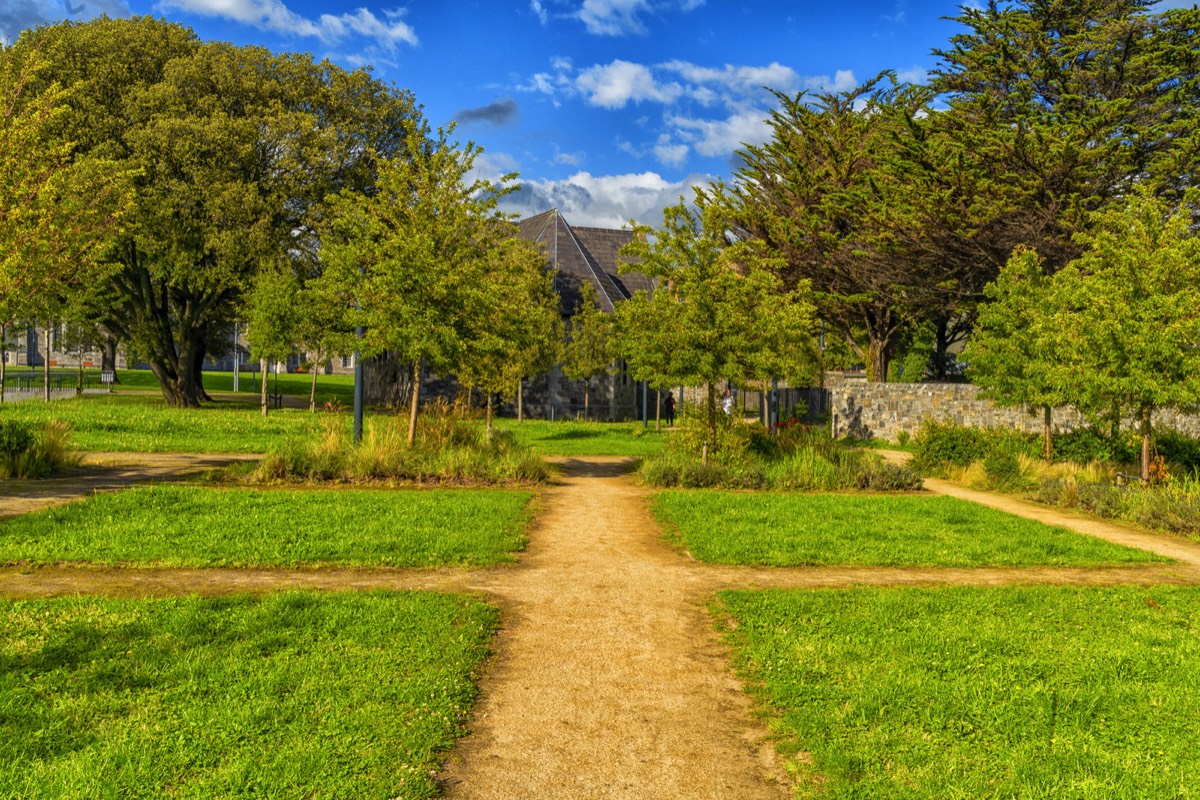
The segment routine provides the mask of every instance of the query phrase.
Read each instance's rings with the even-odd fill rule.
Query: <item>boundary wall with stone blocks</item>
[[[1007,427],[1031,433],[1040,433],[1042,429],[1041,413],[1031,414],[1021,408],[1004,408],[979,397],[979,387],[962,383],[928,383],[914,384],[892,383],[869,383],[863,378],[832,375],[826,377],[825,389],[829,392],[833,433],[837,437],[877,438],[895,441],[900,433],[916,434],[926,419],[949,420],[961,425],[975,427]],[[1155,415],[1154,424],[1175,429],[1190,436],[1200,437],[1200,416],[1164,411]],[[1056,430],[1069,431],[1086,424],[1081,415],[1072,408],[1054,409],[1052,420]]]

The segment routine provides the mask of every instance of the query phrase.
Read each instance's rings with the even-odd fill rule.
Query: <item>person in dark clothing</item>
[[[666,423],[668,427],[672,426],[674,421],[675,405],[675,400],[672,392],[669,391],[663,402],[663,410],[665,415]]]

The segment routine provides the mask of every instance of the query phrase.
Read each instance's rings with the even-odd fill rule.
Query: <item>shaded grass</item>
[[[25,798],[169,797],[192,798],[273,797],[371,798],[426,798],[438,793],[432,775],[443,753],[463,730],[465,716],[478,692],[473,683],[498,619],[493,609],[471,598],[449,595],[383,592],[368,594],[285,593],[262,598],[179,598],[151,601],[83,599],[0,603],[0,789],[0,797]]]
[[[883,495],[740,494],[711,491],[667,491],[654,496],[652,510],[674,540],[700,560],[714,563],[780,566],[841,565],[970,567],[974,566],[1091,565],[1170,561],[1149,552],[1128,548],[949,497],[914,497]]]
[[[598,422],[527,420],[519,423],[512,419],[496,420],[496,426],[512,431],[518,442],[528,445],[537,454],[551,456],[609,455],[638,457],[659,454],[668,432],[665,428],[656,431],[652,424],[644,429],[641,422]]]
[[[1032,587],[1026,588],[857,589],[834,591],[723,592],[713,610],[718,618],[733,617],[724,627],[739,669],[760,701],[774,715],[773,728],[799,782],[798,797],[823,799],[1064,798],[1098,800],[1190,797],[1200,785],[1200,731],[1195,710],[1200,702],[1200,593],[1196,589]]]
[[[293,409],[274,410],[264,419],[258,409],[216,404],[197,409],[179,409],[165,406],[160,397],[113,394],[60,400],[50,403],[26,402],[4,406],[4,418],[40,424],[58,419],[69,426],[71,446],[84,451],[233,453],[265,453],[289,436],[318,436],[328,415]],[[349,415],[337,415],[338,425],[349,430],[353,422]]]
[[[452,565],[485,565],[510,560],[525,544],[525,531],[531,516],[531,493],[488,490],[245,490],[165,485],[94,496],[86,501],[0,521],[0,563],[66,561],[180,567],[251,567],[317,565],[406,567]]]

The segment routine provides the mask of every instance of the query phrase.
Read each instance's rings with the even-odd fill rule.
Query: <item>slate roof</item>
[[[544,213],[518,221],[519,234],[524,238],[540,244],[555,275],[555,285],[560,294],[563,314],[572,314],[582,300],[580,287],[583,281],[590,282],[596,289],[597,307],[610,314],[616,303],[629,298],[640,289],[650,292],[654,288],[651,279],[639,273],[618,274],[619,249],[634,238],[631,231],[591,228],[573,228],[555,208]]]

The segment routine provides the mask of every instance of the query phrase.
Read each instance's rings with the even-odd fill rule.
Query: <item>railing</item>
[[[5,392],[33,392],[42,391],[45,385],[46,377],[42,371],[7,373],[4,379]],[[68,391],[77,389],[79,377],[77,372],[51,372],[49,378],[50,391]],[[91,372],[84,375],[83,388],[87,389],[108,387],[108,384],[101,382],[101,375]]]

